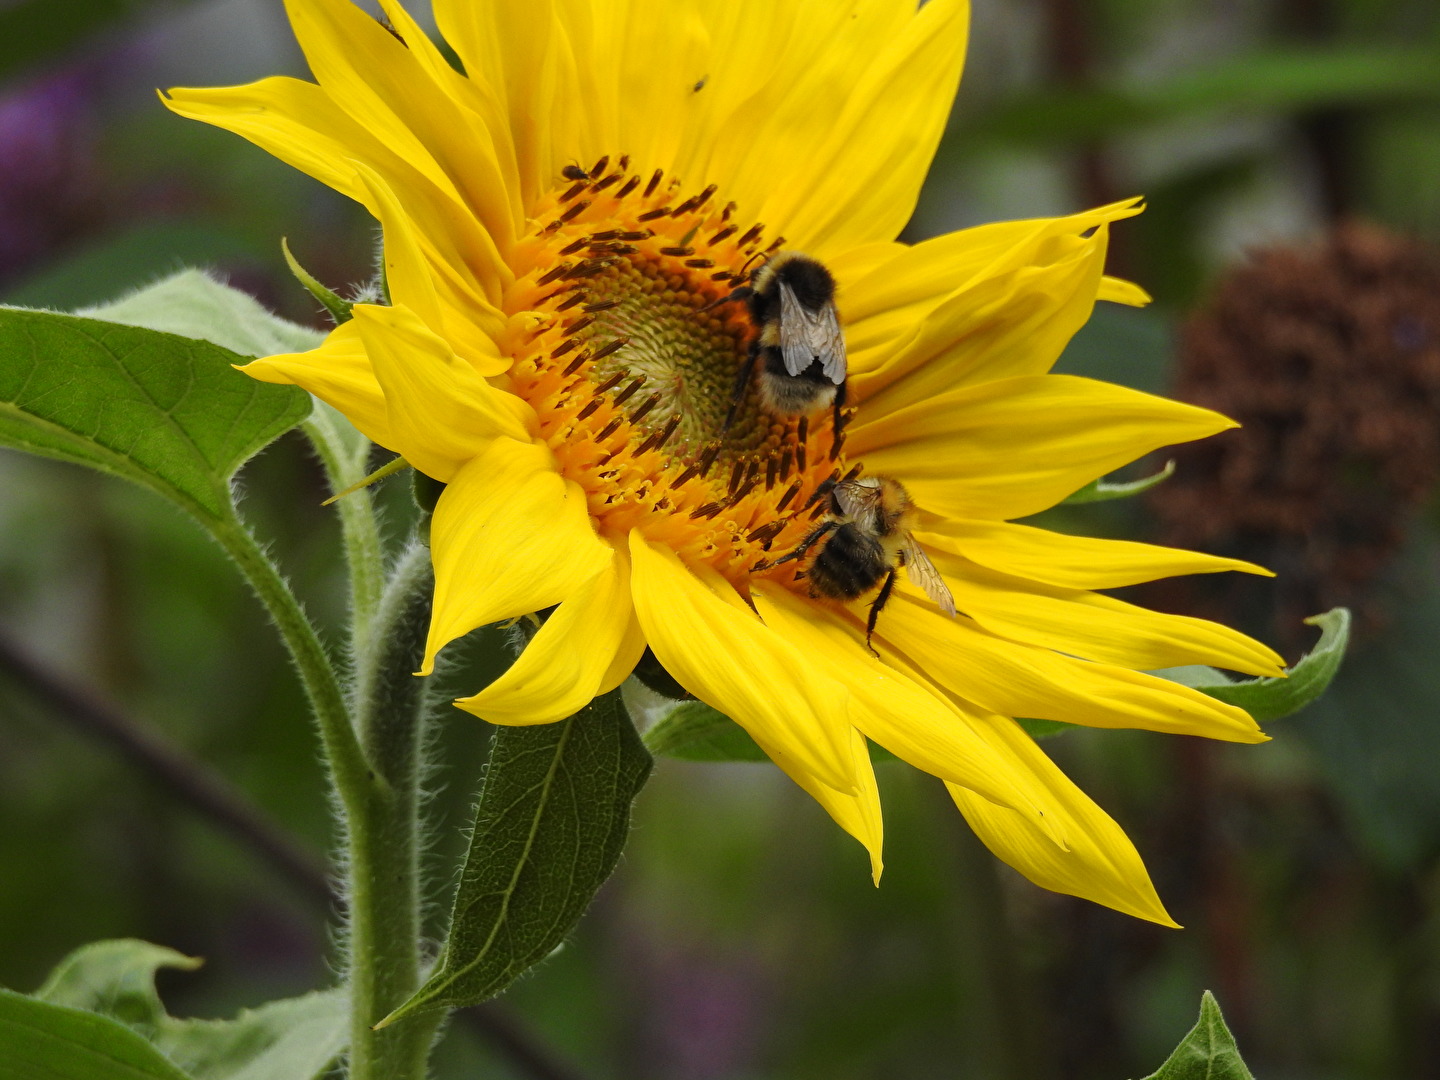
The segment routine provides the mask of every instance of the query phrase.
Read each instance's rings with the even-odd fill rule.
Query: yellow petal
[[[1066,216],[989,223],[947,233],[910,246],[894,245],[892,257],[853,279],[845,278],[846,311],[858,327],[882,315],[912,322],[943,300],[992,277],[1006,275],[1025,268],[1051,265],[1077,252],[1093,249],[1087,238],[1097,227],[1141,212],[1137,200],[1131,199]]]
[[[528,441],[534,411],[518,397],[493,387],[460,358],[409,309],[364,304],[353,307],[353,320],[386,398],[389,445],[425,474],[446,482],[467,462],[482,453],[491,440],[500,437]]]
[[[704,179],[723,184],[731,197],[738,196],[747,215],[758,211],[759,200],[752,191],[735,188],[734,132],[729,130],[747,110],[769,102],[789,85],[780,69],[789,64],[804,65],[815,42],[795,33],[795,25],[804,20],[808,4],[803,2],[771,6],[761,19],[747,5],[702,3],[697,6],[710,42],[706,65],[686,89],[692,101],[692,121],[683,132],[673,162],[655,163],[683,178]],[[815,31],[824,35],[831,26],[825,19],[838,19],[841,5],[832,5]]]
[[[1234,571],[1273,577],[1273,572],[1249,562],[1136,542],[1073,536],[1015,523],[937,518],[915,534],[926,547],[958,555],[1002,573],[1072,589],[1100,589],[1117,588],[1171,576]]]
[[[1106,275],[1102,279],[1096,299],[1136,307],[1143,307],[1149,305],[1153,298],[1141,287],[1126,280]]]
[[[1143,670],[1194,664],[1208,664],[1256,676],[1284,676],[1283,659],[1262,643],[1220,624],[1197,618],[1155,612],[1088,591],[1060,589],[1003,575],[937,550],[931,556],[946,577],[958,607],[988,632],[1013,641],[1044,647],[1073,656]]]
[[[857,314],[852,320],[852,312],[857,308],[857,299],[854,295],[855,283],[874,281],[877,272],[893,265],[914,248],[895,241],[880,241],[848,248],[835,253],[826,262],[837,283],[839,293],[846,298],[842,312],[842,321],[854,322],[860,318]],[[854,326],[847,328],[847,342],[852,331]],[[935,296],[935,303],[943,297],[941,292]]]
[[[1012,757],[997,752],[971,728],[967,716],[899,671],[877,660],[864,646],[864,629],[840,622],[841,616],[774,583],[758,581],[753,585],[756,607],[767,624],[800,647],[810,660],[850,689],[852,722],[864,735],[919,769],[980,792],[991,801],[1013,808],[1044,826],[1045,795],[1027,771],[1018,768]]]
[[[451,184],[502,251],[510,245],[523,227],[523,214],[513,173],[508,174],[494,141],[477,116],[433,80],[423,61],[378,22],[349,0],[285,0],[292,28],[318,83],[341,107],[434,182]]]
[[[873,882],[878,886],[883,869],[883,821],[878,789],[865,738],[858,731],[850,729],[850,756],[858,786],[855,794],[846,794],[818,781],[796,762],[762,740],[757,739],[763,750],[787,775],[820,804],[839,826],[863,844],[870,856]]]
[[[508,369],[509,363],[482,327],[488,326],[493,334],[505,325],[505,317],[475,285],[475,281],[459,270],[465,262],[452,247],[441,259],[432,259],[416,226],[383,179],[362,162],[353,163],[369,194],[368,202],[383,228],[385,279],[393,304],[411,308],[431,330],[440,335],[482,375],[495,376]],[[447,238],[442,236],[430,247],[448,247]]]
[[[708,29],[697,8],[710,0],[666,0],[663,17],[639,4],[633,6],[628,19],[609,24],[616,32],[608,45],[603,39],[596,45],[616,58],[617,145],[629,148],[634,161],[672,171],[679,143],[693,129],[704,102],[704,88],[698,92],[693,88],[708,75],[712,57]],[[701,177],[681,177],[698,189]]]
[[[470,79],[482,84],[497,100],[505,114],[524,205],[529,205],[553,184],[568,154],[589,152],[578,131],[578,122],[590,105],[580,94],[575,68],[575,57],[566,28],[552,0],[495,0],[483,4],[467,0],[435,0],[434,11],[441,33],[460,55]],[[582,24],[570,24],[569,31],[584,34]],[[594,162],[587,157],[585,168]]]
[[[987,224],[924,241],[852,279],[837,268],[837,304],[845,321],[854,396],[859,400],[880,398],[887,409],[986,378],[1047,372],[1075,330],[1087,320],[1101,284],[1109,223],[1140,212],[1134,199],[1065,217]],[[910,382],[918,377],[927,386],[916,395]]]
[[[439,291],[460,307],[450,318],[469,318],[477,324],[477,337],[464,339],[476,350],[471,360],[482,373],[491,373],[495,368],[487,363],[497,352],[488,342],[504,330],[507,321],[499,306],[506,288],[514,282],[513,274],[499,253],[494,239],[458,200],[443,195],[412,171],[408,173],[380,172],[404,209]],[[382,207],[370,200],[365,205],[379,219]]]
[[[336,327],[318,348],[302,353],[280,354],[256,360],[239,368],[246,374],[263,382],[298,385],[343,413],[360,431],[377,444],[392,448],[394,444],[383,392],[376,378],[357,326],[352,320]]]
[[[799,0],[758,10],[748,5],[698,4],[714,42],[702,88],[693,91],[692,125],[676,155],[675,173],[694,186],[714,181],[739,205],[739,218],[763,220],[788,237],[788,245],[825,257],[853,245],[839,230],[864,234],[864,241],[893,239],[909,211],[897,206],[879,208],[899,221],[893,225],[873,220],[845,222],[827,238],[812,224],[792,221],[801,193],[814,193],[830,171],[836,174],[824,197],[852,199],[872,182],[904,192],[924,176],[886,177],[886,166],[909,166],[916,146],[924,142],[934,112],[947,113],[950,100],[919,99],[916,83],[944,84],[953,72],[939,68],[902,72],[900,55],[922,53],[931,61],[939,50],[923,36],[942,23],[953,5],[943,4],[929,15],[904,2],[833,3],[828,0]],[[874,130],[903,113],[902,130]],[[832,123],[815,124],[816,112],[829,112]],[[883,102],[876,99],[888,90],[895,96]]]
[[[1069,841],[1065,849],[1054,844],[1027,818],[1006,807],[998,806],[955,784],[946,784],[954,801],[983,843],[997,856],[1040,887],[1065,894],[1074,895],[1165,926],[1179,928],[1163,907],[1140,857],[1121,827],[1070,781],[1011,719],[992,715],[984,729],[992,743],[1020,759],[1047,788]]]
[[[367,205],[375,207],[374,212],[382,227],[385,283],[391,301],[412,311],[433,333],[442,334],[446,327],[440,299],[412,223],[383,179],[361,161],[353,164],[368,193]]]
[[[894,239],[910,218],[954,101],[968,42],[969,0],[932,0],[920,7],[891,40],[872,40],[855,59],[862,65],[860,77],[842,98],[812,98],[814,109],[835,112],[824,124],[810,124],[827,136],[817,153],[795,162],[807,172],[789,184],[775,184],[759,215],[789,236],[792,245],[821,256],[865,243]],[[789,147],[776,147],[778,153],[794,153]]]
[[[850,795],[858,791],[846,692],[840,684],[814,667],[796,645],[766,625],[751,611],[738,609],[695,576],[671,550],[650,546],[636,529],[630,536],[635,607],[647,641],[664,668],[695,696],[735,720],[763,745],[770,747],[823,784]]]
[[[587,169],[601,156],[614,156],[618,139],[617,66],[625,60],[614,49],[618,27],[630,19],[629,0],[553,0],[554,18],[560,32],[557,49],[561,50],[559,64],[555,67],[556,100],[565,102],[560,112],[574,111],[568,139],[557,126],[551,134],[555,155],[578,153]],[[513,19],[522,26],[527,15],[524,0],[505,0],[515,11]],[[567,75],[574,79],[569,88],[563,85]],[[510,61],[511,70],[518,71],[518,62]],[[558,95],[568,91],[574,96],[563,98]],[[512,95],[512,117],[516,106]]]
[[[847,452],[865,460],[867,471],[902,480],[919,506],[944,516],[1001,519],[1021,517],[1046,509],[1089,482],[1159,447],[1197,439],[1238,425],[1218,413],[1105,383],[1073,376],[1043,375],[1000,380],[941,394],[871,422],[862,409],[848,437]]]
[[[350,159],[362,154],[371,162],[393,156],[384,145],[337,106],[325,91],[315,84],[287,77],[270,77],[247,85],[222,88],[172,88],[161,93],[161,101],[174,113],[224,128],[246,138],[269,153],[353,199],[364,202],[363,186],[350,164]]]
[[[800,1],[769,6],[760,18],[750,5],[701,3],[695,5],[706,26],[711,45],[706,68],[688,88],[693,99],[692,118],[672,165],[676,176],[719,183],[740,204],[743,217],[754,217],[769,191],[749,170],[768,161],[772,164],[771,184],[789,182],[788,170],[797,169],[805,152],[816,144],[821,133],[793,122],[804,95],[799,93],[801,81],[810,78],[830,85],[837,101],[855,81],[857,68],[845,29],[847,13],[878,35],[876,13],[882,5],[868,4],[862,12],[855,5]],[[774,131],[783,131],[802,141],[782,150]]]
[[[435,169],[423,172],[341,109],[320,86],[288,78],[269,78],[246,86],[207,89],[173,88],[161,98],[175,113],[232,131],[379,214],[368,189],[354,165],[360,160],[375,170],[392,190],[401,191],[407,214],[417,223],[423,249],[432,264],[450,262],[472,292],[486,297],[493,306],[512,277],[492,239],[460,202],[459,192]],[[495,334],[503,324],[489,309],[475,312],[486,332]]]
[[[529,613],[560,603],[577,593],[613,559],[612,550],[596,536],[587,512],[584,491],[558,474],[553,457],[547,447],[497,436],[481,455],[460,468],[441,495],[431,525],[431,544],[436,580],[432,619],[421,674],[430,674],[438,649],[479,626]]]
[[[446,94],[474,113],[494,144],[496,158],[508,177],[517,183],[516,156],[510,123],[501,97],[487,79],[469,69],[463,74],[455,69],[422,28],[398,0],[377,0],[382,12],[429,79]],[[520,206],[529,205],[522,198]]]
[[[1076,659],[1045,649],[1012,642],[985,632],[966,616],[947,618],[929,604],[897,590],[880,617],[874,642],[884,656],[892,648],[947,691],[992,713],[1060,721],[1101,728],[1136,728],[1175,734],[1199,735],[1226,741],[1253,743],[1267,740],[1248,713],[1179,684],[1121,667]]]
[[[550,723],[576,714],[594,698],[615,688],[635,668],[646,646],[631,599],[628,551],[620,550],[598,575],[559,605],[506,672],[479,693],[454,704],[494,724],[520,725]]]

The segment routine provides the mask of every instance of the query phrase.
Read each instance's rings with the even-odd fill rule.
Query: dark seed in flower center
[[[749,568],[774,546],[794,545],[808,530],[816,490],[844,460],[832,461],[830,424],[767,414],[751,388],[729,429],[723,430],[738,374],[756,333],[744,303],[724,300],[765,253],[775,250],[784,240],[766,240],[764,227],[732,220],[735,204],[717,205],[714,185],[689,195],[656,172],[641,192],[623,157],[618,174],[558,177],[556,189],[531,212],[542,225],[516,245],[512,265],[518,278],[505,297],[506,311],[533,326],[512,343],[511,388],[535,408],[542,432],[566,478],[581,486],[600,530],[618,539],[634,527],[693,561],[708,562],[740,586],[749,581]]]

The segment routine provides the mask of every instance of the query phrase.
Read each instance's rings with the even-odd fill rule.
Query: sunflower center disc
[[[755,333],[744,303],[724,300],[758,258],[783,246],[783,237],[767,241],[764,226],[733,223],[734,205],[717,206],[714,185],[688,196],[658,171],[647,178],[631,174],[623,157],[612,169],[605,159],[545,197],[531,213],[538,226],[517,245],[517,280],[505,296],[507,313],[532,312],[537,325],[514,349],[512,388],[532,404],[564,474],[586,492],[592,517],[615,539],[634,528],[691,559],[708,563],[739,585],[766,552],[799,542],[825,505],[810,498],[824,480],[845,474],[846,464],[826,419],[773,416],[762,409],[752,385],[728,430],[723,430],[738,372]]]

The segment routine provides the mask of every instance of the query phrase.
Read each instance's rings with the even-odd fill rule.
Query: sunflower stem
[[[236,516],[210,522],[211,533],[238,566],[277,627],[300,676],[319,729],[325,756],[346,817],[353,815],[358,807],[357,797],[369,781],[370,772],[350,717],[334,666],[321,643],[317,631],[272,560],[244,524]]]
[[[337,499],[347,563],[349,569],[352,649],[359,651],[366,641],[384,585],[382,541],[371,492],[362,486]],[[340,413],[318,401],[310,418],[302,426],[320,458],[333,493],[345,492],[367,478],[370,443]]]
[[[353,702],[362,750],[372,769],[349,822],[347,867],[349,900],[348,975],[351,1004],[350,1080],[424,1080],[429,1049],[444,1012],[415,1016],[376,1031],[372,1027],[409,998],[421,984],[421,775],[429,705],[427,682],[412,675],[421,662],[429,618],[433,580],[428,549],[415,543],[399,557],[374,616],[371,631],[357,651]]]

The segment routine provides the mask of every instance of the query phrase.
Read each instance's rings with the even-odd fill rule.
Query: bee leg
[[[738,287],[726,295],[715,300],[699,309],[697,313],[704,313],[734,301],[747,301],[753,295],[754,289],[747,285]]]
[[[807,536],[801,542],[797,547],[787,554],[773,561],[761,560],[750,569],[756,571],[767,570],[779,565],[802,558],[814,544],[830,532],[838,527],[838,523],[833,521],[827,521],[822,523]]]
[[[732,392],[732,400],[721,431],[722,435],[728,432],[742,404],[760,352],[759,340],[751,343],[748,353],[738,372],[735,386]]]
[[[898,572],[898,567],[891,567],[876,598],[871,604],[867,620],[866,637],[866,646],[879,659],[879,655],[870,642],[880,613],[888,601],[894,586]]]
[[[846,403],[848,380],[842,380],[837,387],[834,397],[833,408],[832,441],[830,456],[830,460],[834,461],[839,455],[840,448],[843,442],[843,433],[844,423],[843,410]]]
[[[829,477],[820,483],[815,490],[802,506],[794,512],[792,516],[797,517],[814,506],[822,500],[829,497],[838,483],[838,470]]]

